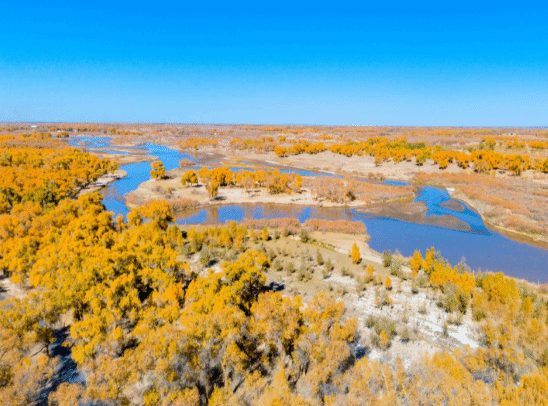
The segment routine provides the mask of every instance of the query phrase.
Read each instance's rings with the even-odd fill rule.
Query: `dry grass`
[[[361,221],[339,220],[333,220],[307,219],[303,225],[304,227],[314,231],[331,232],[338,232],[348,234],[366,234],[367,232],[365,225]]]
[[[473,173],[471,174],[419,174],[415,176],[416,182],[424,184],[438,184],[455,187],[455,197],[461,197],[468,201],[491,223],[497,226],[543,238],[548,238],[548,181],[544,179],[535,179],[524,177],[497,177]]]
[[[265,227],[288,230],[289,234],[298,234],[303,228],[307,231],[335,232],[347,234],[366,234],[367,232],[365,225],[361,221],[339,220],[308,219],[302,225],[297,218],[279,218],[273,219],[245,220],[243,223],[246,227],[256,229],[261,229]]]
[[[325,200],[332,202],[340,203],[352,200],[358,200],[368,204],[383,202],[399,199],[409,199],[414,197],[415,188],[411,186],[397,186],[361,181],[353,179],[342,179],[326,177],[308,177],[304,179],[303,186],[309,189],[318,199]]]
[[[265,227],[280,229],[286,229],[289,234],[297,234],[302,228],[301,224],[298,219],[294,218],[278,218],[274,219],[260,219],[256,220],[250,219],[243,221],[243,225],[249,228],[256,229],[261,229]]]

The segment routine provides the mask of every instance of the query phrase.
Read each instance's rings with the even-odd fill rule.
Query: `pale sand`
[[[328,280],[348,287],[349,294],[343,299],[351,317],[357,317],[360,322],[360,330],[364,332],[369,331],[365,325],[366,318],[370,315],[378,317],[387,317],[393,320],[400,320],[406,313],[408,320],[407,324],[409,329],[416,327],[425,337],[421,340],[405,344],[396,339],[388,351],[373,350],[369,358],[393,357],[400,356],[404,361],[416,360],[419,355],[424,352],[432,353],[440,349],[470,346],[472,348],[478,348],[478,325],[473,322],[470,311],[462,317],[462,325],[458,326],[449,325],[447,338],[442,335],[443,327],[450,315],[437,306],[436,294],[431,288],[421,289],[418,294],[412,294],[411,289],[411,281],[399,281],[397,277],[392,278],[394,288],[389,293],[394,305],[380,308],[375,305],[375,295],[377,288],[370,284],[360,297],[355,293],[356,279],[346,276],[333,274]],[[354,243],[358,245],[363,260],[382,265],[382,254],[369,248],[361,236],[331,232],[313,232],[312,237],[333,246],[335,251],[348,255]],[[423,303],[426,307],[426,314],[420,314],[418,310]],[[401,267],[404,272],[411,273],[411,269],[405,265]]]
[[[266,153],[252,153],[253,160],[267,162],[278,165],[286,165],[309,170],[325,171],[332,173],[348,174],[356,176],[366,176],[371,173],[378,176],[382,175],[386,179],[394,179],[406,181],[410,181],[416,173],[434,173],[443,171],[431,160],[427,160],[422,166],[418,166],[412,161],[403,161],[396,164],[391,161],[387,161],[378,166],[375,165],[373,156],[355,156],[349,157],[329,151],[316,154],[307,154],[293,155],[283,158],[278,157],[274,152]],[[452,163],[442,172],[452,172],[461,173],[467,171]],[[228,157],[235,159],[241,159],[245,160],[246,156],[236,151],[226,151]],[[249,161],[249,154],[247,158]]]

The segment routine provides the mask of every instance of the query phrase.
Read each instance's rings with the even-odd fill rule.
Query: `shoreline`
[[[125,170],[117,168],[114,172],[104,175],[100,177],[93,183],[84,188],[78,192],[76,196],[80,196],[86,194],[96,192],[102,189],[112,183],[127,176],[127,172]]]
[[[433,215],[427,216],[427,210],[425,201],[405,203],[388,203],[383,205],[371,206],[365,206],[363,212],[356,210],[356,213],[360,215],[368,215],[391,219],[404,222],[448,229],[456,231],[469,232],[473,232],[471,226],[455,217],[448,215],[441,215],[443,216]]]
[[[476,211],[481,218],[485,225],[489,230],[497,232],[508,238],[518,242],[525,243],[539,247],[544,249],[548,249],[548,237],[540,237],[536,238],[530,234],[511,229],[500,226],[492,222],[484,217],[481,212],[474,207],[474,201],[472,201],[465,196],[462,197],[463,193],[458,193],[458,198],[454,200],[459,200],[468,205],[472,209]]]
[[[209,162],[217,161],[220,163],[226,159],[236,161],[251,161],[259,165],[290,168],[298,170],[303,170],[334,175],[356,177],[356,175],[348,172],[332,171],[326,171],[316,168],[311,168],[292,162],[285,164],[271,160],[257,159],[253,159],[246,158],[238,154],[229,154],[230,151],[222,151],[194,150],[182,149],[176,145],[168,145],[170,148],[193,155],[196,159],[196,164],[206,166]],[[450,197],[456,201],[460,201],[464,203],[471,209],[477,212],[488,229],[499,233],[508,238],[518,242],[530,244],[544,249],[548,249],[548,237],[537,236],[500,226],[485,218],[482,214],[476,207],[477,202],[469,199],[461,193],[457,192]],[[360,204],[353,205],[343,204],[333,204],[314,201],[299,201],[282,202],[272,201],[241,201],[241,203],[272,203],[291,204],[308,205],[320,207],[346,207],[350,208],[359,207]],[[207,207],[215,205],[219,205],[234,204],[235,202],[217,201],[212,204],[202,205],[198,207]],[[423,185],[413,183],[409,174],[404,181],[409,182],[414,186],[421,186]],[[126,156],[123,157],[132,157],[137,162],[142,162],[142,156]],[[425,224],[433,226],[444,227],[439,224],[432,225],[428,223],[411,221],[413,223]],[[447,189],[447,185],[433,184],[431,185],[443,189]],[[128,208],[138,207],[137,205],[125,201]],[[401,218],[388,216],[387,218],[391,218],[401,221],[407,221]],[[375,203],[377,204],[390,204],[390,201]],[[125,147],[131,147],[127,143]],[[393,180],[402,180],[394,178]],[[452,227],[445,227],[452,229]]]

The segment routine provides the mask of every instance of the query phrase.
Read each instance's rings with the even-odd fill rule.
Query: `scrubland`
[[[212,153],[235,165],[242,162],[283,166],[335,173],[354,179],[382,180],[387,179],[405,180],[417,185],[432,183],[440,186],[458,188],[456,197],[468,202],[483,215],[488,223],[503,230],[544,242],[548,241],[548,231],[543,217],[548,187],[548,132],[544,129],[520,128],[459,128],[381,127],[287,126],[183,125],[159,126],[133,125],[102,129],[115,138],[114,142],[122,145],[150,141],[161,142],[202,157]],[[370,189],[365,195],[373,195]]]
[[[126,219],[107,213],[97,192],[78,196],[82,190],[116,168],[111,162],[67,146],[45,134],[0,137],[1,178],[0,265],[4,298],[0,305],[0,404],[30,405],[49,398],[50,404],[134,405],[362,405],[432,404],[543,405],[548,397],[548,288],[492,273],[472,273],[464,263],[451,267],[434,248],[406,259],[397,253],[376,253],[367,248],[368,234],[362,223],[314,220],[302,225],[293,218],[213,226],[175,227],[172,206],[158,199],[132,209]],[[82,379],[68,382],[61,373],[70,357]],[[209,195],[224,180],[209,174]],[[287,183],[275,181],[273,188],[295,187],[296,177]],[[155,178],[166,176],[158,164],[153,166]],[[63,357],[53,350],[62,346],[70,351]],[[462,135],[471,138],[485,136],[482,132]],[[127,138],[145,136],[128,130]],[[501,183],[520,178],[505,175]],[[122,127],[109,132],[124,136]],[[258,131],[287,131],[260,127]]]
[[[187,202],[184,208],[221,204],[248,203],[268,203],[354,207],[369,204],[412,200],[415,196],[415,188],[411,186],[397,186],[367,182],[349,178],[345,179],[331,178],[322,176],[310,177],[284,173],[272,169],[232,172],[229,167],[222,166],[209,170],[205,167],[198,171],[193,170],[176,169],[143,183],[126,197],[127,203],[133,207],[154,199],[164,199],[169,202]]]
[[[415,179],[417,185],[425,184],[438,185],[456,188],[453,197],[465,201],[479,212],[487,223],[501,229],[522,234],[544,242],[548,242],[548,184],[543,176],[539,179],[522,177],[501,177],[483,174],[418,174]]]

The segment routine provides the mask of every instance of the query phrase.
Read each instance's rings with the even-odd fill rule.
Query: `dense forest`
[[[360,351],[366,341],[355,318],[346,315],[344,302],[324,294],[309,298],[273,289],[264,276],[276,265],[276,254],[262,248],[260,243],[277,237],[306,241],[306,233],[279,232],[273,223],[256,230],[252,223],[182,229],[175,225],[171,206],[162,200],[132,209],[125,220],[106,211],[100,193],[81,193],[87,186],[116,167],[107,160],[68,146],[55,136],[26,134],[0,137],[0,265],[5,283],[16,292],[1,303],[0,324],[0,403],[4,405],[33,405],[48,389],[50,405],[393,405],[402,404],[441,405],[544,405],[548,398],[548,303],[546,291],[499,274],[477,273],[447,264],[432,248],[423,255],[418,251],[409,261],[410,275],[400,269],[383,279],[362,261],[357,247],[349,253],[364,289],[382,289],[384,305],[389,305],[389,296],[397,280],[412,280],[418,288],[441,295],[445,312],[471,315],[481,332],[481,346],[425,354],[411,365],[398,358],[393,363],[370,359]],[[491,162],[491,158],[511,169],[514,162],[543,171],[543,166],[534,161],[476,152],[466,158],[395,141],[394,144],[350,144],[338,153],[374,153],[367,148],[379,148],[394,158],[399,145],[407,146],[402,153],[439,155],[439,160]],[[64,330],[67,339],[61,344],[69,349],[84,382],[61,382],[56,374],[61,360],[50,352]],[[366,344],[384,348],[397,338],[406,341],[399,330],[374,322],[378,339]],[[228,182],[226,170],[199,174],[218,186]],[[285,188],[300,188],[298,177],[280,177],[276,183]],[[203,269],[190,266],[190,259],[199,256]],[[210,270],[213,257],[219,260],[219,266]],[[386,269],[391,267],[391,255],[386,255]],[[245,182],[245,172],[236,182]],[[190,173],[186,182],[196,182]]]

